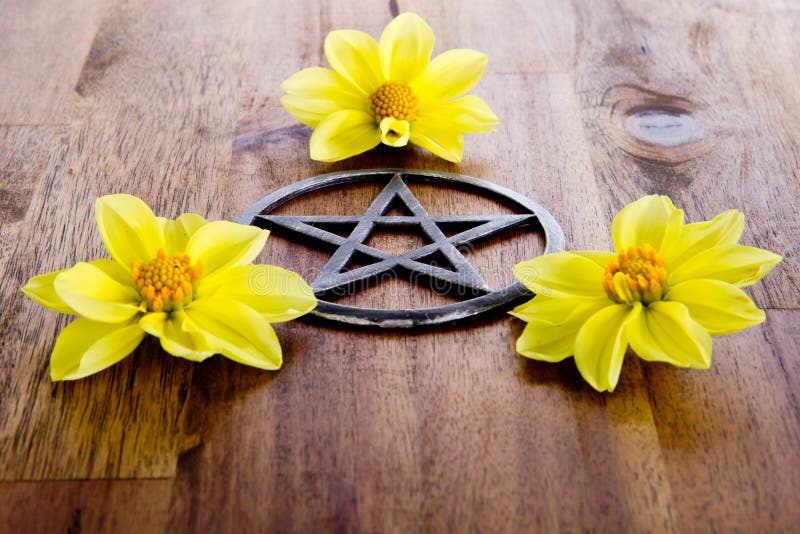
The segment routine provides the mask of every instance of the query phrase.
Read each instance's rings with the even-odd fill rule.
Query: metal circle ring
[[[419,266],[433,272],[422,273],[435,279],[462,276],[458,283],[482,290],[484,294],[457,303],[422,309],[383,309],[355,307],[320,300],[313,313],[321,318],[362,326],[376,326],[386,328],[403,328],[451,323],[478,315],[498,307],[511,304],[532,294],[519,282],[492,292],[455,247],[498,233],[504,230],[536,221],[545,235],[545,254],[563,249],[565,240],[563,232],[551,214],[537,203],[510,189],[484,180],[452,173],[398,169],[372,169],[331,173],[309,178],[280,189],[256,202],[238,219],[239,223],[298,234],[338,247],[312,287],[317,297],[357,280],[358,271],[365,271],[363,278],[375,275],[376,270],[369,265],[348,273],[342,269],[355,251],[371,256],[386,273],[397,266],[414,270]],[[363,216],[274,216],[272,212],[290,201],[308,193],[337,186],[364,182],[385,183],[385,187]],[[513,215],[483,216],[429,216],[405,183],[424,182],[471,190],[492,197],[518,209],[521,213]],[[433,243],[408,254],[397,256],[366,246],[364,242],[376,225],[394,227],[420,226]],[[415,261],[432,252],[443,253],[458,273],[424,265]],[[438,224],[476,223],[473,229],[445,238]],[[399,198],[411,212],[410,216],[383,216],[390,203]],[[324,230],[322,224],[350,224],[354,227],[348,239]]]

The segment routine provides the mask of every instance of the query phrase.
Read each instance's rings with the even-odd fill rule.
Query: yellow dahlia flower
[[[618,213],[613,222],[613,240],[616,253],[592,251],[562,252],[541,256],[516,265],[513,270],[516,277],[538,296],[510,312],[528,323],[517,343],[517,351],[526,357],[549,362],[561,361],[572,354],[582,376],[598,391],[613,391],[617,383],[628,345],[642,359],[669,363],[680,367],[709,368],[712,350],[711,336],[728,334],[764,322],[765,315],[740,288],[757,282],[781,260],[780,256],[765,250],[737,244],[744,228],[744,216],[736,210],[729,210],[708,221],[684,225],[682,211],[677,209],[668,197],[652,195],[629,204]]]
[[[485,102],[476,96],[463,96],[479,82],[487,62],[487,56],[474,50],[454,48],[430,60],[435,38],[431,29],[417,14],[405,13],[388,23],[378,43],[368,34],[353,30],[340,30],[329,33],[323,46],[326,58],[334,70],[318,67],[305,69],[291,76],[281,86],[286,93],[281,99],[283,107],[299,121],[315,129],[309,142],[311,159],[329,162],[341,160],[371,149],[380,143],[399,148],[410,142],[424,148],[449,161],[460,162],[463,150],[463,133],[490,132],[498,123],[498,119]]]
[[[264,369],[277,370],[282,364],[281,346],[269,322],[282,322],[301,316],[315,307],[316,300],[310,288],[299,275],[288,270],[266,265],[250,265],[263,248],[269,232],[257,228],[224,221],[209,222],[197,214],[184,214],[174,221],[156,217],[143,201],[128,195],[111,195],[98,198],[95,205],[98,230],[111,258],[78,263],[71,268],[34,277],[21,289],[25,294],[42,305],[63,313],[83,316],[69,324],[58,337],[50,361],[52,381],[78,379],[105,369],[124,358],[136,348],[146,333],[158,337],[163,348],[172,355],[200,362],[217,352],[237,362]]]

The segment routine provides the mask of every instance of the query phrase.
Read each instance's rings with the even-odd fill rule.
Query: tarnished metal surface
[[[564,247],[564,233],[549,213],[533,201],[507,188],[482,180],[457,174],[395,169],[378,169],[327,174],[307,179],[279,190],[256,203],[239,219],[240,223],[262,227],[329,248],[335,247],[333,254],[311,285],[320,302],[314,313],[322,318],[354,324],[395,328],[448,323],[475,316],[497,307],[509,304],[531,294],[518,282],[496,291],[492,290],[459,250],[480,240],[514,228],[531,225],[543,231],[546,241],[545,254]],[[388,273],[393,276],[408,276],[412,282],[456,295],[467,300],[453,304],[426,309],[381,309],[353,307],[326,301],[326,297],[360,290]],[[276,208],[309,192],[359,182],[378,182],[386,184],[364,214],[351,216],[288,216],[270,215]],[[473,190],[518,208],[519,214],[459,216],[430,216],[408,187],[405,182],[437,183],[448,188]],[[431,243],[404,254],[395,255],[364,244],[375,228],[410,228],[420,229]],[[405,216],[384,216],[390,207],[399,203],[410,215]],[[347,238],[325,229],[334,227],[350,229]],[[355,258],[367,264],[347,271],[348,263]],[[457,232],[447,238],[442,228]]]

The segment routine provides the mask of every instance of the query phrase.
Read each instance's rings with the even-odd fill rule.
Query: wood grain
[[[793,531],[800,522],[795,489],[800,483],[800,361],[795,341],[800,333],[798,290],[800,98],[796,89],[800,6],[794,1],[514,1],[461,3],[458,8],[412,0],[366,3],[136,0],[125,2],[70,1],[62,7],[43,1],[0,4],[0,411],[0,532],[281,531],[447,532],[456,531]],[[743,242],[785,254],[781,267],[749,291],[768,312],[766,325],[716,340],[712,369],[689,371],[627,358],[617,392],[600,396],[581,380],[571,360],[555,365],[525,360],[513,352],[523,324],[499,314],[462,326],[415,332],[360,331],[307,320],[277,326],[286,357],[282,371],[269,374],[216,357],[199,365],[167,356],[150,340],[116,367],[76,383],[50,384],[46,359],[66,319],[23,298],[18,288],[31,276],[104,254],[91,214],[94,197],[111,192],[136,193],[164,217],[191,210],[213,218],[236,219],[255,200],[298,179],[326,172],[381,166],[450,171],[480,177],[517,190],[546,206],[564,228],[569,249],[608,249],[611,217],[626,203],[647,193],[668,193],[693,221],[736,207],[749,219]],[[330,29],[355,28],[377,35],[394,14],[418,11],[437,32],[437,52],[456,47],[480,48],[491,56],[486,75],[476,90],[502,118],[496,133],[466,138],[464,162],[455,166],[417,149],[379,149],[334,165],[308,159],[309,129],[295,122],[280,106],[279,82],[301,68],[325,64],[321,44]],[[510,281],[509,266],[540,251],[542,243],[527,233],[478,246],[469,257],[495,288]],[[314,195],[285,207],[286,213],[360,213],[378,190],[370,185],[348,189],[335,199]],[[312,274],[328,257],[274,234],[260,260]],[[448,299],[395,280],[350,299],[360,304],[435,305]],[[431,213],[488,213],[502,208],[489,199],[414,186]],[[414,246],[419,235],[374,237],[386,249]]]
[[[775,27],[795,28],[800,20],[800,10],[781,8],[765,1],[744,10],[735,3],[699,4],[691,1],[609,3],[606,9],[597,9],[594,3],[575,3],[580,26],[575,68],[577,93],[581,99],[585,130],[597,181],[607,190],[611,209],[648,193],[669,194],[678,206],[684,208],[689,220],[708,220],[726,207],[740,209],[749,221],[742,243],[772,249],[786,258],[771,278],[751,290],[758,304],[778,308],[798,308],[798,272],[797,252],[800,218],[793,199],[800,198],[797,133],[795,128],[798,93],[794,84],[799,46],[788,31],[775,31]],[[635,113],[661,113],[664,117],[688,116],[699,122],[701,140],[686,132],[687,140],[663,138],[660,143],[644,142],[622,126],[615,116]]]
[[[0,71],[2,78],[0,85],[0,126],[22,126],[49,123],[65,123],[64,113],[91,44],[105,11],[104,3],[91,0],[77,0],[66,2],[56,10],[47,0],[33,0],[29,2],[2,2],[0,21]]]

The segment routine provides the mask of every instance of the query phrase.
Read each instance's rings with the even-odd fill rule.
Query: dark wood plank
[[[0,493],[4,502],[0,509],[0,529],[4,532],[24,532],[34,534],[56,532],[74,533],[85,532],[147,532],[162,531],[170,516],[170,497],[173,484],[168,480],[105,480],[93,481],[0,482]]]
[[[182,454],[176,481],[0,483],[0,525],[43,531],[69,523],[78,513],[87,531],[114,523],[124,532],[142,525],[167,525],[177,531],[191,531],[201,526],[215,530],[267,524],[273,530],[449,530],[592,529],[680,531],[746,529],[791,530],[799,516],[789,496],[800,472],[796,455],[798,438],[796,368],[797,311],[770,311],[767,326],[718,340],[715,362],[710,372],[683,370],[628,360],[619,389],[613,396],[599,396],[587,390],[571,363],[548,365],[520,359],[510,363],[500,349],[496,354],[442,354],[425,358],[419,350],[431,344],[442,345],[463,334],[455,330],[411,336],[372,337],[366,344],[373,355],[355,354],[347,348],[364,342],[358,332],[325,331],[331,349],[348,357],[315,359],[307,355],[308,331],[297,324],[280,330],[287,349],[287,366],[281,374],[264,375],[216,358],[197,368],[186,427],[196,435],[195,447]],[[492,335],[493,323],[472,329],[466,343],[510,343]],[[465,384],[462,394],[442,395],[442,385]],[[749,358],[728,352],[741,346],[751,349]],[[45,501],[51,503],[50,514],[33,513]],[[388,352],[400,346],[403,355]]]
[[[401,334],[365,337],[359,333],[317,329],[312,339],[325,341],[324,356],[310,356],[308,329],[297,324],[280,330],[289,358],[282,372],[268,384],[254,381],[250,371],[220,361],[197,370],[188,412],[196,415],[201,444],[183,456],[179,466],[178,493],[192,493],[199,502],[218,501],[220,508],[198,507],[196,521],[218,531],[231,528],[244,518],[271,518],[275,530],[305,531],[310,529],[421,530],[552,528],[588,528],[598,523],[596,516],[610,510],[599,523],[617,529],[630,525],[671,527],[667,479],[658,449],[640,452],[657,439],[641,376],[634,367],[628,372],[623,394],[607,402],[582,386],[573,366],[536,366],[508,357],[514,341],[497,322],[462,331],[455,329],[412,336]],[[430,354],[428,347],[463,343],[464,350]],[[565,502],[529,498],[541,492],[573,496]],[[492,354],[467,349],[487,342],[499,349]],[[189,517],[183,514],[180,526],[187,530]],[[220,491],[222,481],[237,491]],[[220,387],[219,376],[226,376],[228,386]],[[254,511],[252,501],[262,503]]]
[[[800,522],[800,512],[792,495],[800,480],[800,417],[800,386],[796,378],[800,362],[796,345],[800,329],[800,311],[769,311],[766,326],[715,340],[715,353],[712,368],[705,372],[687,373],[661,365],[647,365],[646,374],[660,446],[667,469],[678,531],[695,530],[701,525],[709,531],[728,531],[750,527],[778,532],[792,531]]]

